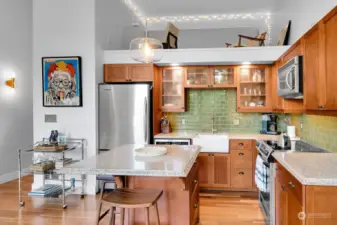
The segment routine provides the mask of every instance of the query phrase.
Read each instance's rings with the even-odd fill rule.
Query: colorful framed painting
[[[42,57],[43,89],[43,107],[82,107],[82,88],[81,65],[81,57],[75,56],[73,57]]]

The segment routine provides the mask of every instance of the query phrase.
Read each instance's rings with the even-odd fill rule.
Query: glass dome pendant
[[[149,64],[157,62],[161,60],[163,56],[163,50],[162,52],[163,47],[162,43],[158,40],[153,38],[149,38],[148,36],[147,23],[147,18],[145,18],[145,37],[141,37],[133,39],[130,43],[130,47],[131,55],[132,59],[138,62],[142,63]]]

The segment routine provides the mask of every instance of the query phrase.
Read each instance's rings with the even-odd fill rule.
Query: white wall
[[[307,31],[332,9],[337,5],[337,0],[284,0],[280,1],[277,1],[276,9],[274,17],[276,21],[273,28],[274,38],[286,24],[290,19],[292,22],[291,32],[290,35],[290,44],[293,44],[297,40]]]
[[[97,154],[97,111],[95,107],[97,103],[96,78],[96,73],[95,12],[95,0],[33,0],[33,65],[34,87],[34,140],[38,141],[43,137],[47,136],[52,129],[56,129],[75,138],[85,138],[87,142],[86,148],[87,158]],[[82,56],[82,79],[83,107],[75,108],[46,108],[42,106],[42,77],[41,56]],[[57,123],[44,123],[44,114],[57,114]],[[95,181],[90,179],[88,189],[88,193],[95,193]]]
[[[0,0],[0,69],[0,160],[0,183],[6,181],[10,180],[16,177],[17,163],[17,149],[33,144],[33,136],[32,132],[33,128],[32,85],[31,59],[32,51],[32,0]],[[17,85],[16,89],[10,89],[3,84],[13,73],[16,77]],[[25,161],[31,159],[28,156]]]
[[[135,37],[138,37],[139,35],[143,35],[143,28],[141,27],[136,28],[132,27],[132,23],[137,20],[132,14],[125,4],[122,1],[124,0],[97,0],[96,3],[96,36],[98,45],[104,50],[117,50],[128,49],[130,41]]]
[[[181,30],[179,35],[178,46],[180,48],[217,48],[226,47],[225,43],[233,43],[233,44],[237,43],[239,39],[237,34],[240,34],[254,37],[258,35],[259,32],[257,28],[251,27],[244,27],[240,28],[233,28],[211,29],[201,29]],[[150,36],[154,37],[164,42],[165,31],[150,31]]]

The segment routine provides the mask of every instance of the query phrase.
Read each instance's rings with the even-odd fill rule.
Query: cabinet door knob
[[[242,147],[245,145],[243,143],[239,143],[239,146]]]
[[[244,172],[239,172],[239,175],[244,175]]]
[[[245,154],[243,153],[239,153],[239,156],[243,156]]]
[[[198,204],[194,204],[193,206],[194,208],[198,208]]]
[[[286,190],[286,186],[285,185],[281,185],[282,191],[285,191]]]
[[[295,184],[294,186],[293,182],[289,181],[291,182],[288,183],[290,187],[291,186],[293,188],[295,188]]]
[[[194,184],[198,184],[198,180],[194,180]]]

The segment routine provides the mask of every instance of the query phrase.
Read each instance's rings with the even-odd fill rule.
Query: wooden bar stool
[[[101,207],[103,203],[110,204],[111,208],[110,219],[110,225],[115,225],[115,220],[116,208],[120,208],[120,225],[124,225],[124,221],[125,209],[131,209],[144,208],[146,225],[150,225],[149,210],[150,207],[154,206],[156,210],[157,225],[160,225],[159,213],[158,208],[157,202],[163,193],[164,192],[160,190],[144,189],[131,189],[121,188],[117,189],[108,195],[102,197],[100,204],[98,215],[97,225],[102,218],[100,214],[101,214]]]

